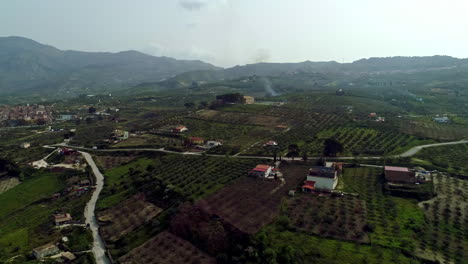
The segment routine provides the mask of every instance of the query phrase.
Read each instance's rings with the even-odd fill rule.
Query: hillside
[[[117,89],[131,86],[146,81],[156,81],[189,71],[202,70],[214,70],[219,68],[200,61],[192,61],[178,60],[166,57],[155,57],[135,51],[126,51],[115,53],[97,52],[64,51],[50,46],[41,44],[32,40],[20,37],[0,37],[0,94],[8,94],[49,95],[72,96],[82,93],[88,93],[111,92]]]
[[[185,72],[174,77],[172,81],[189,83],[192,81],[214,81],[226,79],[233,79],[242,77],[255,75],[260,76],[271,76],[295,74],[300,73],[319,73],[329,75],[357,76],[361,74],[388,74],[398,72],[406,73],[432,71],[451,69],[468,65],[468,59],[460,59],[448,56],[428,56],[424,57],[391,57],[362,59],[349,63],[339,63],[334,61],[326,62],[314,62],[308,61],[296,63],[259,63],[240,66],[239,65],[219,71],[201,71]]]

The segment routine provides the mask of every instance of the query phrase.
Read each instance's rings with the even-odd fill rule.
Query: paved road
[[[80,151],[81,154],[83,155],[87,162],[91,167],[94,174],[96,178],[96,188],[92,195],[92,196],[85,208],[84,214],[85,216],[85,223],[89,225],[92,232],[94,242],[93,243],[92,251],[95,257],[97,264],[110,264],[110,262],[106,255],[105,250],[105,244],[100,236],[98,231],[99,225],[96,219],[95,212],[95,207],[100,193],[103,187],[104,183],[104,177],[99,170],[96,165],[94,161],[89,153]]]
[[[461,140],[459,141],[452,142],[440,143],[430,144],[414,147],[402,154],[398,155],[395,156],[398,157],[407,157],[411,156],[415,154],[421,150],[425,148],[432,147],[442,146],[460,144],[468,144],[468,140]]]
[[[136,148],[114,149],[99,149],[95,150],[87,148],[72,146],[66,146],[69,148],[78,149],[78,150],[106,152],[132,151],[146,151],[157,152],[170,153],[184,155],[202,155],[214,157],[225,157],[225,155],[213,154],[209,154],[197,152],[179,152],[166,150],[162,148],[157,149],[151,148]],[[424,148],[442,146],[448,145],[463,144],[468,144],[468,140],[462,140],[458,141],[441,143],[437,143],[424,145],[414,147],[405,152],[401,154],[390,156],[395,158],[412,156]],[[382,159],[383,157],[379,156],[359,157],[351,156],[346,157],[329,157],[338,160],[352,160],[357,158],[363,160]],[[260,156],[242,156],[234,155],[233,157],[237,158],[256,159],[273,159],[272,157]],[[309,157],[309,159],[318,159],[322,157]],[[282,157],[283,160],[293,160],[290,158]],[[302,158],[298,157],[294,160],[299,160]],[[60,146],[58,145],[52,145],[55,146]]]

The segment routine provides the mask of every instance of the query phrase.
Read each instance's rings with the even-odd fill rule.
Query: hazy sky
[[[221,66],[230,66],[261,61],[276,62],[322,61],[326,60],[347,61],[370,57],[396,56],[449,55],[457,57],[468,57],[468,0],[275,0],[0,0],[0,36],[22,36],[63,49],[90,51],[119,51],[133,49],[160,56],[169,56],[182,59],[200,59]]]

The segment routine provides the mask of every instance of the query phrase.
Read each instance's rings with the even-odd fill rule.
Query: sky
[[[347,62],[370,57],[448,55],[461,58],[468,58],[468,0],[269,0],[81,0],[77,1],[55,0],[0,0],[0,36],[22,36],[65,50],[98,51],[116,52],[126,50],[136,50],[157,56],[167,56],[179,59],[198,59],[223,67],[260,62],[336,61]]]

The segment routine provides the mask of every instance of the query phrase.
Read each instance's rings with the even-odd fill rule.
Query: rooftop
[[[385,167],[385,171],[393,171],[408,172],[409,170],[408,168],[402,167],[386,166]]]

